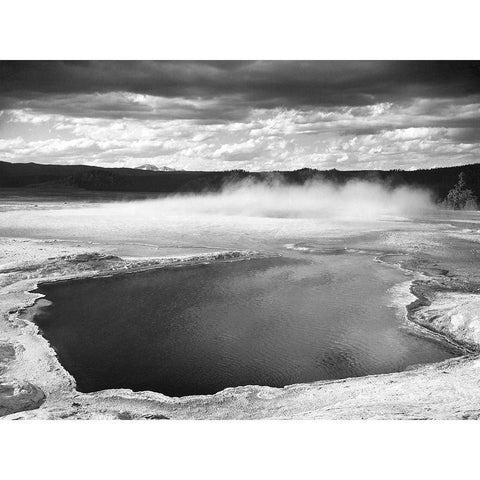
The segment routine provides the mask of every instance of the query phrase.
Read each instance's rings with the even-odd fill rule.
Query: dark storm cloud
[[[257,170],[273,170],[310,167],[321,168],[406,168],[472,163],[480,159],[480,62],[434,61],[152,61],[42,61],[0,62],[0,159],[10,161],[34,161],[62,163],[89,163],[103,165],[135,166],[146,162],[188,169],[243,168]]]
[[[453,129],[449,135],[450,138],[459,143],[468,144],[476,144],[480,143],[480,128],[474,128],[469,127],[463,128]]]
[[[142,99],[131,98],[123,92],[107,92],[103,93],[40,94],[34,98],[17,99],[12,97],[4,97],[4,108],[24,108],[44,113],[65,115],[71,117],[81,117],[119,119],[124,118],[170,120],[193,120],[202,124],[236,121],[244,119],[250,110],[242,101],[236,98],[227,98],[221,97],[209,102],[186,102],[184,98],[169,101],[155,102],[155,97],[150,101],[142,102]]]
[[[452,98],[480,94],[480,62],[444,61],[271,61],[240,62],[136,61],[131,62],[95,61],[53,61],[37,62],[22,61],[18,62],[0,62],[0,95],[11,100],[30,99],[47,94],[74,94],[121,91],[167,97],[197,98],[208,99],[224,96],[235,96],[250,106],[259,108],[314,106],[351,106],[372,104],[384,101],[400,102],[413,97],[433,98],[438,97]]]

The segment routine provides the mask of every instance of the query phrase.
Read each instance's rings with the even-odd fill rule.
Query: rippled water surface
[[[258,259],[165,269],[127,275],[44,285],[39,290],[51,301],[40,303],[35,320],[58,353],[62,363],[75,378],[80,391],[87,392],[110,388],[126,388],[157,391],[172,396],[213,393],[227,387],[251,384],[282,386],[294,383],[398,371],[412,364],[438,361],[453,356],[444,346],[414,335],[402,328],[398,310],[392,307],[391,287],[409,279],[399,270],[375,262],[372,255],[336,252],[308,254],[285,250],[284,257]]]

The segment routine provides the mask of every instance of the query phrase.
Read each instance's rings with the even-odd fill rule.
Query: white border
[[[305,479],[309,478],[334,479],[436,479],[468,478],[477,471],[478,446],[475,422],[349,421],[216,421],[189,422],[185,421],[76,421],[32,422],[3,422],[1,428],[2,461],[1,466],[2,478],[69,479],[154,479],[158,478],[189,479]]]
[[[238,2],[223,0],[84,0],[80,2],[60,0],[17,0],[3,3],[0,9],[2,20],[0,30],[0,59],[324,59],[480,59],[478,35],[479,6],[476,0],[446,0],[326,0],[245,0]]]
[[[244,0],[240,2],[208,0],[164,2],[143,0],[129,1],[85,0],[81,2],[53,0],[15,0],[1,5],[0,59],[383,59],[480,59],[478,32],[478,2],[461,0],[455,2],[410,0],[394,2],[386,0],[323,1]],[[122,478],[302,478],[350,479],[461,478],[477,471],[478,445],[475,422],[292,422],[167,422],[2,422],[0,428],[1,478],[69,479]]]

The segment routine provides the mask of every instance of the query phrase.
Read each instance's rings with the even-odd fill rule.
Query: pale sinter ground
[[[336,381],[294,385],[281,388],[251,386],[230,388],[211,396],[169,398],[157,393],[113,390],[84,394],[76,391],[74,379],[62,367],[51,348],[32,323],[19,318],[18,310],[33,303],[39,295],[28,293],[41,281],[156,267],[166,262],[195,261],[226,259],[214,237],[206,249],[191,248],[193,235],[184,242],[183,249],[164,248],[161,252],[156,246],[135,246],[121,238],[115,244],[113,236],[102,244],[78,235],[77,240],[57,241],[62,235],[58,224],[48,226],[49,205],[38,220],[47,226],[36,230],[38,240],[10,236],[16,232],[25,235],[34,206],[22,206],[20,216],[25,222],[12,222],[11,207],[2,213],[2,238],[0,244],[0,413],[5,419],[24,418],[180,418],[186,419],[217,418],[477,418],[480,414],[480,359],[475,352],[479,342],[480,325],[477,264],[479,252],[478,217],[476,213],[460,222],[443,221],[439,223],[409,222],[367,224],[362,232],[349,233],[349,245],[378,253],[383,261],[402,264],[404,268],[417,272],[412,290],[417,298],[404,290],[396,292],[408,303],[419,297],[409,310],[411,318],[465,346],[466,356],[437,364],[420,366],[404,372]],[[229,223],[218,223],[217,228],[233,228],[236,241],[230,243],[239,259],[256,254],[251,250],[277,254],[279,249],[251,248],[262,244],[241,233],[242,224],[235,218]],[[284,246],[285,223],[266,220],[255,227],[262,238],[267,233]],[[324,242],[331,246],[339,231],[323,228]],[[312,239],[312,232],[303,229],[304,237]],[[296,228],[310,223],[297,221]],[[384,257],[381,253],[400,254]],[[219,230],[218,239],[225,238]],[[198,239],[198,229],[192,228]],[[184,254],[181,259],[174,251]]]

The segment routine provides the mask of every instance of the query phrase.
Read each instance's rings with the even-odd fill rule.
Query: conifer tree
[[[458,181],[455,185],[449,192],[446,198],[445,202],[448,207],[458,210],[459,209],[477,209],[477,199],[472,190],[468,189],[466,183],[465,175],[462,171],[459,175]]]

